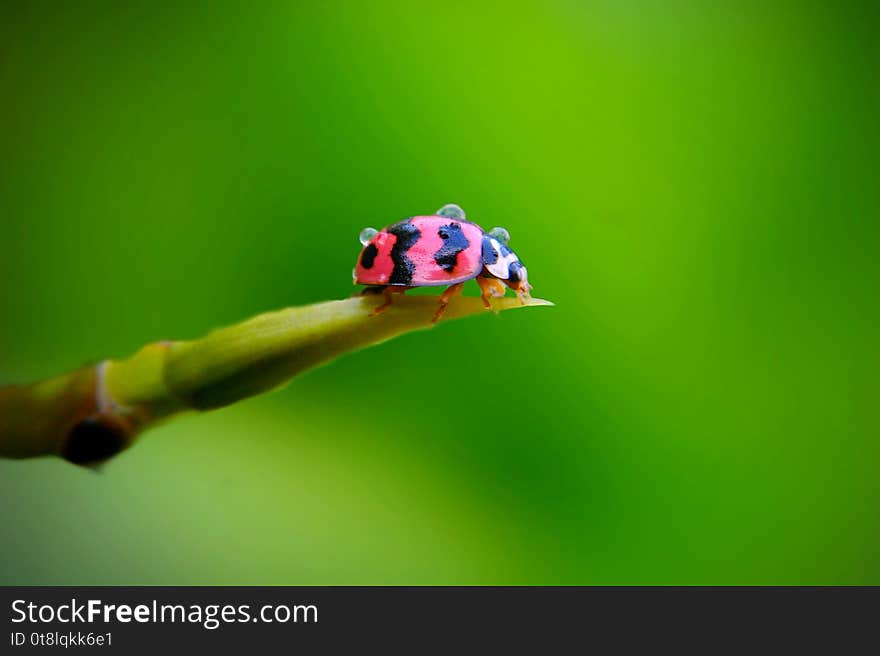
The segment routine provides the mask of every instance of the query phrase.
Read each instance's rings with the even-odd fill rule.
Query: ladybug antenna
[[[502,227],[494,227],[489,231],[488,235],[492,237],[502,244],[507,245],[510,239],[510,235],[506,229]]]
[[[466,220],[466,215],[463,209],[459,206],[455,204],[446,204],[437,211],[436,215],[451,219],[462,220]]]
[[[359,235],[359,240],[362,245],[366,246],[378,232],[375,228],[367,227],[362,230]]]

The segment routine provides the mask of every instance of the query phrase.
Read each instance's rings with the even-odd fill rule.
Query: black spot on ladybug
[[[370,243],[365,247],[361,256],[361,264],[364,269],[370,269],[373,265],[376,257],[378,253],[378,249],[374,243]]]
[[[482,239],[482,263],[485,265],[491,265],[496,263],[498,259],[498,254],[492,244],[492,241],[490,237],[484,235]]]
[[[509,264],[508,269],[508,280],[515,282],[521,282],[521,276],[520,271],[524,266],[518,261],[514,261]]]
[[[456,266],[458,255],[470,245],[469,241],[463,233],[460,224],[456,223],[451,223],[438,229],[438,234],[444,242],[442,246],[434,254],[434,261],[447,272],[451,273]]]
[[[393,225],[386,229],[387,233],[394,234],[397,238],[390,254],[394,267],[389,280],[389,284],[396,285],[406,285],[410,283],[415,270],[415,264],[406,255],[407,251],[417,242],[421,235],[417,227],[408,220]]]

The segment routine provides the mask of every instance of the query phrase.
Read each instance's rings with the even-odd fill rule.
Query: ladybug
[[[524,304],[531,289],[527,277],[527,270],[518,257],[508,246],[509,234],[504,228],[496,227],[487,233],[477,224],[467,221],[465,213],[458,205],[447,204],[431,216],[414,216],[377,231],[372,228],[365,228],[359,236],[363,247],[353,273],[354,283],[368,286],[364,293],[383,291],[386,300],[373,311],[374,316],[384,311],[392,304],[392,295],[415,287],[448,286],[441,296],[432,324],[439,320],[452,297],[461,292],[465,280],[476,279],[481,289],[481,297],[486,308],[491,308],[489,297],[502,297],[505,293],[505,285],[515,291]]]

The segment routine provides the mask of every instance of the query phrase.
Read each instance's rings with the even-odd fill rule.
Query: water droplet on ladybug
[[[362,230],[359,235],[359,240],[362,245],[366,246],[370,241],[378,232],[375,228],[367,227]]]
[[[460,220],[466,220],[466,215],[463,209],[459,206],[455,204],[447,204],[438,210],[436,214],[443,217]]]
[[[510,235],[506,229],[502,227],[494,227],[489,231],[488,235],[492,237],[502,244],[507,245],[510,239]]]

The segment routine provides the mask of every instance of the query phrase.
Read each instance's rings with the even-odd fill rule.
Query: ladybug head
[[[532,286],[528,283],[527,270],[517,255],[509,247],[510,236],[507,230],[501,227],[496,227],[484,234],[482,246],[483,275],[499,279],[513,290],[527,294]]]

